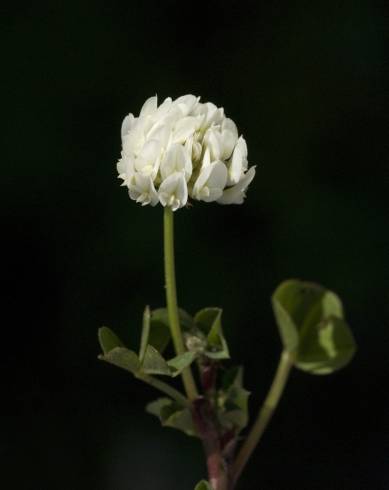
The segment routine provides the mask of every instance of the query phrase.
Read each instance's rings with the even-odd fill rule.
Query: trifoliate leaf
[[[272,297],[273,308],[280,334],[285,350],[294,354],[295,360],[295,366],[312,374],[328,374],[346,365],[354,355],[356,348],[353,336],[347,324],[344,320],[342,303],[337,295],[319,285],[295,280],[288,280],[281,284],[274,293]]]
[[[110,351],[116,347],[124,347],[123,343],[113,331],[107,327],[101,327],[98,331],[98,339],[102,350],[105,355]]]
[[[196,436],[196,432],[194,427],[190,410],[183,407],[175,401],[168,398],[160,398],[146,405],[146,411],[151,414],[157,416],[163,426],[171,427],[182,431],[188,435],[192,436]]]

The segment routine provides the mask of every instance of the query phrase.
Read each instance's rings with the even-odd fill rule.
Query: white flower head
[[[144,104],[137,118],[131,113],[124,118],[121,129],[122,143],[121,158],[117,165],[118,176],[128,188],[130,197],[143,205],[150,204],[154,207],[158,202],[175,210],[187,205],[188,198],[208,202],[215,201],[221,204],[241,204],[244,200],[246,191],[255,174],[255,167],[248,168],[247,146],[243,136],[239,136],[235,123],[224,115],[224,108],[219,108],[210,102],[201,103],[200,98],[193,95],[185,95],[174,100],[167,98],[158,106],[157,96],[149,98]]]

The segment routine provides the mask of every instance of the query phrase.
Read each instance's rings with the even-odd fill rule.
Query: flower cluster
[[[212,103],[200,103],[200,98],[192,95],[186,95],[173,100],[167,97],[158,108],[157,96],[149,98],[144,104],[138,118],[130,114],[125,117],[122,126],[122,152],[117,168],[120,177],[128,188],[130,197],[143,205],[150,204],[154,206],[159,202],[164,206],[170,206],[174,211],[186,205],[189,198],[210,202],[215,201],[221,204],[242,204],[246,190],[255,175],[255,166],[248,169],[247,146],[243,137],[238,135],[237,127],[233,121],[225,116],[223,108],[218,108]]]

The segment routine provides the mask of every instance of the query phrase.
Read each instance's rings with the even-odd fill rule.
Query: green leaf
[[[104,354],[106,354],[116,347],[124,347],[124,344],[122,342],[112,330],[107,327],[101,327],[98,331],[98,339],[101,347]]]
[[[196,353],[188,351],[171,359],[167,362],[168,365],[171,369],[174,377],[175,376],[179,374],[193,362],[196,357]]]
[[[224,374],[222,381],[222,388],[219,393],[218,400],[219,404],[219,408],[218,412],[220,421],[223,426],[228,429],[234,428],[239,432],[248,424],[248,399],[251,393],[243,388],[243,367],[233,367]]]
[[[193,319],[190,314],[181,308],[179,308],[179,315],[180,325],[183,329],[188,330],[193,327]],[[168,312],[167,308],[159,308],[152,311],[152,318],[158,320],[168,326],[169,324]]]
[[[183,330],[189,330],[193,328],[194,324],[193,317],[187,312],[183,309],[182,308],[178,308],[180,324]]]
[[[214,307],[208,307],[202,309],[198,312],[196,314],[194,318],[194,323],[208,338],[212,329],[215,324],[220,327],[220,319],[222,311],[220,308]],[[217,337],[215,336],[215,332],[212,332],[211,338],[214,344],[217,340]]]
[[[152,346],[148,345],[145,352],[144,358],[142,364],[142,372],[149,374],[156,374],[172,376],[172,371],[168,364],[158,351]]]
[[[151,402],[146,405],[146,412],[155,416],[160,417],[160,414],[163,407],[168,406],[173,402],[170,398],[162,397],[164,398],[159,398]]]
[[[190,352],[186,352],[173,358],[168,361],[167,362],[153,346],[149,345],[147,346],[142,366],[142,372],[149,374],[156,374],[174,377],[181,373],[184,369],[190,365],[196,357],[196,353]]]
[[[192,436],[196,436],[196,432],[194,427],[190,410],[188,408],[184,408],[175,401],[168,398],[160,398],[146,405],[146,411],[151,414],[157,416],[163,426],[171,427],[182,431],[188,435]]]
[[[115,347],[108,352],[103,355],[99,355],[99,359],[103,360],[118,367],[130,372],[134,374],[138,373],[140,368],[140,362],[138,357],[136,353],[127,349],[123,347]]]
[[[152,311],[150,317],[150,322],[147,340],[146,344],[150,344],[162,354],[168,345],[171,338],[168,315],[168,312],[166,308],[160,308]],[[193,326],[193,318],[184,310],[179,308],[179,315],[181,327],[185,330],[190,330]]]
[[[222,415],[223,426],[227,426],[231,425],[240,431],[247,426],[249,420],[248,411],[248,399],[251,393],[243,388],[232,387],[229,392],[228,397],[225,403],[225,411]]]
[[[356,348],[355,342],[352,334],[347,324],[341,319],[332,316],[332,317],[322,321],[312,328],[308,330],[299,347],[298,356],[296,363],[296,367],[312,374],[329,374],[343,367],[349,363],[355,354]]]
[[[202,480],[196,486],[194,490],[212,490],[212,488],[208,481]]]
[[[275,316],[279,329],[281,338],[285,349],[295,355],[295,366],[312,374],[328,374],[346,365],[354,355],[356,348],[354,339],[350,330],[343,318],[343,308],[339,296],[319,285],[297,280],[287,280],[277,288],[272,297],[272,303]]]
[[[241,387],[243,386],[243,366],[232,366],[224,372],[222,379],[222,387],[223,391],[228,391],[232,386]]]
[[[290,316],[279,299],[273,297],[273,309],[276,320],[283,345],[287,351],[292,352],[296,350],[299,342],[297,329]]]
[[[171,336],[167,314],[167,310],[162,308],[161,309],[152,310],[150,318],[150,329],[147,343],[151,345],[156,349],[162,354],[166,348],[169,343]]]
[[[221,319],[222,311],[220,308],[212,307],[201,309],[195,316],[194,321],[196,327],[206,336],[207,346],[203,354],[212,359],[227,359],[230,357],[227,343],[223,334]]]

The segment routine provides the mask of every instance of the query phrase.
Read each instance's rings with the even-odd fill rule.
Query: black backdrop
[[[259,165],[244,206],[198,205],[176,213],[179,298],[181,305],[192,312],[207,304],[224,306],[224,324],[234,359],[246,364],[246,385],[252,391],[251,412],[266,393],[281,349],[268,298],[281,279],[295,277],[318,281],[340,294],[360,348],[350,367],[330,377],[312,377],[295,371],[276,415],[242,480],[240,490],[389,489],[387,400],[389,293],[388,253],[389,247],[388,208],[389,177],[383,97],[385,91],[384,18],[377,5],[370,1],[318,2],[215,2],[186,4],[178,2],[107,2],[99,0],[92,2],[40,2],[4,8],[1,16],[2,152],[3,307],[1,369],[2,384],[0,456],[3,488],[76,490],[189,489],[205,474],[199,444],[172,430],[162,429],[142,408],[156,394],[120,371],[97,362],[96,330],[102,323],[113,327],[128,343],[137,345],[143,305],[164,305],[161,208],[142,208],[129,200],[116,178],[115,164],[120,152],[119,128],[125,113],[138,111],[146,98],[156,93],[162,98],[190,93],[224,106],[248,141],[250,163]]]

